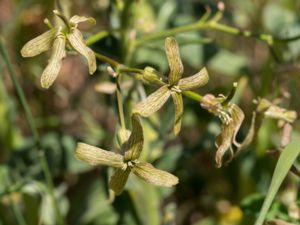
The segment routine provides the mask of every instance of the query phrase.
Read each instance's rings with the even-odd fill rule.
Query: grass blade
[[[262,225],[264,221],[268,211],[275,196],[278,191],[280,186],[287,174],[292,165],[296,159],[300,152],[300,140],[293,140],[288,144],[282,152],[276,165],[271,182],[267,195],[265,199],[258,218],[255,223],[255,225]]]

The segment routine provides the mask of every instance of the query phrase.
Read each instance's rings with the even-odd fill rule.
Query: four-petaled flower
[[[216,140],[215,144],[217,148],[215,159],[217,168],[222,166],[222,160],[226,152],[229,150],[230,156],[228,162],[243,148],[248,145],[252,141],[254,134],[254,126],[255,122],[256,114],[253,114],[251,125],[247,135],[242,143],[237,142],[236,139],[237,134],[245,117],[243,111],[235,104],[228,102],[226,98],[223,96],[216,97],[211,94],[206,94],[201,101],[201,106],[216,116],[219,117],[222,122],[221,131]]]
[[[170,173],[155,168],[149,163],[140,161],[139,157],[143,148],[143,131],[138,117],[135,113],[132,116],[132,131],[127,141],[121,145],[121,149],[124,155],[118,154],[108,151],[86,144],[82,143],[78,143],[76,150],[76,157],[81,160],[86,162],[92,165],[102,165],[111,166],[117,169],[111,178],[109,184],[110,189],[112,189],[117,195],[121,193],[127,181],[129,174],[132,172],[137,176],[143,180],[154,185],[169,187],[178,184],[178,178]]]
[[[69,21],[64,21],[67,26],[65,29],[62,26],[58,25],[54,27],[35,38],[26,43],[21,50],[21,55],[24,57],[32,57],[50,49],[52,50],[48,65],[43,72],[41,78],[41,86],[44,88],[48,88],[52,85],[56,78],[60,70],[62,64],[62,60],[66,55],[66,45],[68,44],[87,59],[89,69],[89,73],[92,74],[96,71],[96,60],[94,52],[89,48],[86,45],[82,35],[78,28],[78,24],[82,22],[88,21],[92,23],[96,23],[94,19],[89,17],[80,16],[74,15],[76,16],[71,17]],[[61,18],[63,17],[58,11],[54,10],[53,13]]]
[[[200,87],[204,85],[208,82],[209,77],[206,69],[204,68],[194,75],[186,78],[181,78],[183,73],[183,67],[181,59],[178,45],[176,39],[172,37],[168,37],[165,41],[165,48],[170,70],[168,78],[168,83],[161,81],[155,83],[160,83],[161,87],[153,93],[149,95],[146,99],[138,103],[132,111],[144,117],[147,117],[161,108],[171,95],[175,106],[175,117],[174,132],[176,136],[179,133],[181,128],[181,123],[183,111],[183,107],[182,92],[190,90],[194,88]],[[144,72],[151,72],[148,70]]]

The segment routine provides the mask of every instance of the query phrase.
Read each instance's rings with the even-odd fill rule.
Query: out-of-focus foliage
[[[118,113],[115,95],[96,92],[97,84],[116,81],[108,74],[105,63],[97,61],[98,68],[94,76],[88,76],[89,71],[80,55],[70,53],[63,61],[62,67],[54,85],[48,90],[43,90],[38,82],[49,57],[46,52],[34,58],[23,59],[19,52],[24,44],[48,29],[43,22],[44,18],[52,18],[54,3],[48,0],[0,0],[0,33],[4,36],[9,53],[39,130],[41,145],[49,165],[55,188],[54,193],[58,200],[58,206],[67,224],[80,225],[140,224],[153,225],[165,224],[220,225],[254,224],[268,190],[277,159],[268,154],[268,150],[279,149],[281,141],[282,123],[269,118],[261,120],[261,126],[253,142],[236,156],[230,164],[219,169],[215,167],[215,138],[219,135],[221,123],[196,102],[184,97],[184,109],[181,132],[175,139],[171,134],[174,121],[174,104],[169,100],[161,111],[147,119],[142,119],[144,134],[144,148],[140,158],[152,164],[157,168],[168,171],[179,178],[179,184],[171,188],[154,187],[133,176],[129,178],[123,193],[114,199],[108,189],[108,181],[113,172],[110,168],[90,166],[79,161],[73,156],[77,142],[83,142],[106,149],[117,149]],[[254,99],[267,98],[275,105],[300,112],[299,90],[300,86],[300,39],[288,42],[275,41],[271,48],[264,41],[239,35],[234,35],[210,29],[203,29],[174,35],[179,45],[185,74],[194,74],[205,65],[210,75],[209,83],[197,91],[202,95],[209,93],[216,95],[229,93],[233,82],[238,82],[238,89],[232,101],[242,109],[245,115],[244,123],[236,137],[237,141],[244,140],[251,124],[252,111],[256,110]],[[114,0],[64,1],[62,8],[70,6],[70,15],[82,15],[91,16],[97,20],[96,26],[83,25],[79,27],[85,38],[102,31],[100,40],[92,44],[90,48],[129,66],[143,69],[149,65],[166,76],[169,72],[168,62],[164,52],[164,38],[137,47],[134,52],[130,52],[128,36],[140,37],[198,21],[210,7],[212,13],[217,12],[217,1],[197,0]],[[34,141],[4,62],[0,56],[0,225],[21,224],[32,225],[39,224],[56,225],[55,210],[39,161],[39,155],[34,146]],[[226,0],[224,16],[220,23],[259,34],[264,33],[282,39],[300,35],[300,2],[292,0]],[[285,180],[267,215],[268,220],[280,220],[300,225],[299,179],[290,173]],[[124,76],[122,91],[124,95],[126,123],[130,128],[130,108],[139,100],[138,96],[152,93],[155,89],[150,86],[143,87],[139,82]],[[293,126],[292,136],[299,139],[300,123],[296,120]],[[294,163],[295,168],[300,165],[299,160]],[[121,15],[122,9],[127,11],[126,15]]]

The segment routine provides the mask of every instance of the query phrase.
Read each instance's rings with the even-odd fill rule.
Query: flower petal
[[[115,193],[117,195],[121,194],[128,179],[129,175],[131,171],[131,170],[128,166],[125,170],[121,169],[117,169],[111,178],[109,185],[110,189],[112,189]]]
[[[163,186],[170,187],[177,184],[179,181],[177,177],[165,171],[157,169],[150,164],[145,162],[139,162],[135,164],[136,165],[132,168],[132,172],[137,176],[149,183],[158,186]]]
[[[183,112],[183,101],[182,96],[181,94],[176,92],[172,92],[172,96],[175,108],[175,115],[174,128],[174,132],[175,136],[177,136],[181,129],[182,118]]]
[[[169,78],[169,84],[172,85],[177,84],[177,83],[180,79],[183,72],[183,65],[181,60],[180,55],[179,47],[175,38],[171,37],[167,37],[165,41],[165,49],[169,65],[170,69]]]
[[[67,37],[72,47],[78,52],[85,57],[88,63],[89,71],[90,74],[93,74],[96,70],[96,58],[94,53],[91,49],[87,47],[85,42],[81,33],[78,29],[74,28],[76,29],[72,29],[71,33],[67,35]]]
[[[164,104],[168,99],[170,96],[170,91],[167,85],[165,85],[161,87],[153,93],[148,96],[147,98],[140,102],[134,107],[133,112],[133,113],[137,113],[144,117],[148,117],[149,116],[153,113],[159,110]]]
[[[108,151],[83,143],[78,143],[75,152],[76,158],[77,158],[82,161],[86,162],[91,165],[104,165],[119,168],[125,167],[123,166],[126,165],[123,161],[123,156],[110,151]]]
[[[73,15],[69,21],[70,25],[73,27],[77,27],[78,24],[84,22],[88,21],[89,22],[94,25],[95,23],[96,25],[96,20],[92,17],[88,17],[75,15],[74,16]]]
[[[189,90],[206,85],[209,79],[208,73],[205,67],[199,71],[199,72],[192,76],[180,79],[178,83],[178,86],[180,90],[184,91]]]
[[[217,167],[221,167],[222,165],[222,159],[227,150],[230,150],[231,156],[230,154],[230,158],[227,162],[231,160],[233,157],[234,152],[233,154],[232,144],[234,144],[237,148],[241,148],[241,144],[236,141],[236,136],[244,119],[244,113],[237,105],[230,103],[227,105],[230,116],[231,115],[230,119],[228,123],[223,123],[221,128],[221,132],[217,138],[216,143],[217,149],[218,147],[215,159],[216,161]]]
[[[143,133],[143,129],[141,125],[140,121],[137,114],[133,114],[131,118],[132,118],[132,131],[127,143],[126,143],[125,147],[125,151],[124,160],[127,161],[132,161],[139,158],[140,155],[143,149],[143,140],[144,142]]]
[[[32,57],[37,55],[41,53],[50,49],[57,33],[57,29],[55,28],[52,29],[47,31],[33,39],[26,43],[21,50],[21,55],[24,57]]]
[[[47,66],[43,72],[41,78],[41,85],[42,87],[47,89],[48,88],[52,85],[56,78],[60,70],[62,64],[62,60],[65,56],[66,55],[65,50],[65,37],[62,35],[60,35],[55,38],[52,49],[52,53],[49,62]]]

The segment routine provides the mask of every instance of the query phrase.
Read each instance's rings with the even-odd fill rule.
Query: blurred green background
[[[201,108],[199,104],[188,99],[184,99],[185,110],[183,120],[183,129],[177,138],[170,138],[174,110],[171,102],[158,113],[149,119],[143,119],[145,146],[142,157],[159,168],[169,171],[179,177],[180,183],[173,188],[158,188],[145,183],[131,176],[123,193],[113,203],[109,202],[108,179],[112,171],[104,167],[92,167],[74,159],[74,150],[78,141],[112,150],[116,149],[115,135],[119,126],[118,121],[115,95],[96,92],[96,86],[106,81],[113,81],[106,71],[105,64],[98,62],[98,69],[95,75],[89,77],[86,63],[77,54],[69,55],[64,60],[62,69],[54,85],[47,91],[40,87],[40,77],[48,58],[48,53],[35,57],[23,59],[19,51],[25,43],[45,31],[44,17],[53,18],[54,1],[44,0],[0,0],[0,30],[19,80],[27,98],[41,137],[41,143],[50,168],[60,209],[67,224],[80,225],[144,224],[149,225],[167,224],[222,225],[253,224],[267,191],[276,160],[267,155],[265,151],[278,147],[280,133],[275,120],[265,120],[254,142],[227,166],[217,169],[214,160],[215,149],[214,142],[220,130],[220,121]],[[284,107],[299,111],[300,40],[286,43],[275,43],[272,48],[260,40],[209,30],[201,30],[176,35],[179,44],[186,75],[194,73],[206,65],[210,75],[209,84],[199,90],[200,94],[228,94],[234,81],[239,82],[239,88],[234,100],[244,111],[246,119],[237,139],[243,139],[249,126],[252,112],[256,107],[251,101],[259,96],[272,100],[281,98]],[[32,136],[5,64],[1,58],[0,68],[0,225],[18,224],[23,225],[56,224],[54,207],[42,170]],[[120,62],[142,69],[149,64],[164,74],[169,71],[164,51],[164,40],[159,40],[142,46],[134,51],[130,60],[124,53],[125,43],[118,29],[122,26],[139,36],[195,22],[210,8],[213,15],[217,10],[218,1],[184,0],[136,0],[130,5],[127,17],[120,17],[117,6],[128,2],[120,0],[111,1],[107,0],[72,0],[60,2],[70,6],[70,14],[93,16],[98,21],[96,26],[82,26],[86,37],[101,31],[108,31],[109,35],[93,44],[91,48]],[[300,0],[229,0],[225,2],[224,18],[220,22],[237,28],[284,38],[300,34]],[[267,218],[280,218],[298,225],[300,217],[298,192],[300,180],[291,174],[286,180],[269,213]],[[137,101],[136,82],[129,78],[124,81],[125,110]],[[299,123],[295,122],[293,135],[299,138]],[[145,93],[151,93],[154,89],[140,86]],[[126,122],[129,126],[129,115]]]

